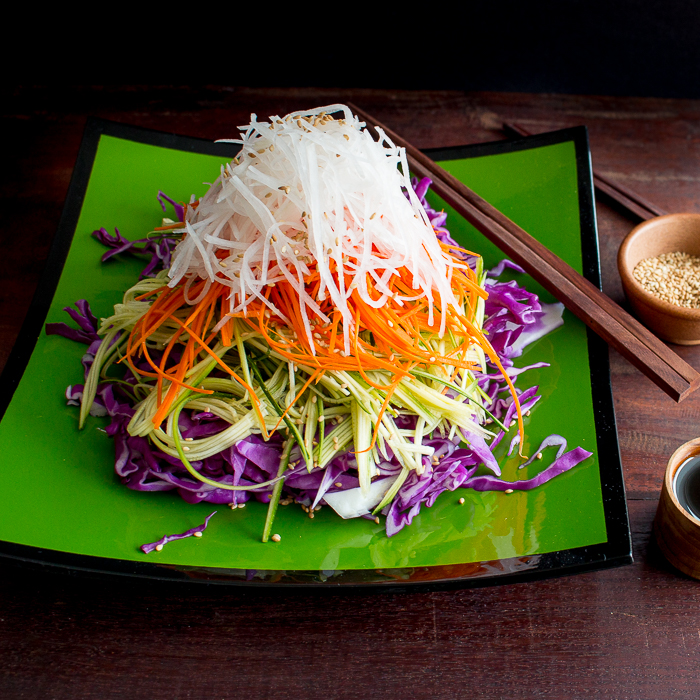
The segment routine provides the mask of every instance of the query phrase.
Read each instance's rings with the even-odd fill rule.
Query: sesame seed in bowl
[[[700,214],[687,213],[667,215],[650,219],[635,227],[625,239],[618,252],[618,267],[627,299],[635,315],[651,330],[664,340],[681,345],[691,345],[700,344]]]
[[[666,253],[645,259],[638,263],[634,269],[634,277],[646,290],[658,298],[681,307],[692,308],[700,308],[700,256],[696,256],[680,251]]]

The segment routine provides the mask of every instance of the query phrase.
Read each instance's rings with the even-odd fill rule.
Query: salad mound
[[[80,426],[90,414],[111,416],[106,432],[115,439],[117,474],[128,488],[145,491],[177,490],[187,502],[205,501],[239,507],[252,498],[270,504],[262,541],[268,540],[278,504],[299,503],[309,513],[326,504],[344,518],[386,516],[386,533],[391,537],[447,489],[505,490],[534,488],[591,455],[580,448],[565,453],[566,440],[552,435],[542,446],[558,445],[557,459],[533,480],[504,482],[492,452],[516,420],[520,424],[509,450],[522,443],[522,415],[539,401],[536,387],[519,392],[513,361],[528,343],[561,324],[562,305],[546,306],[515,282],[497,281],[507,263],[487,274],[480,257],[459,247],[444,227],[445,215],[431,209],[424,198],[431,181],[410,181],[404,153],[382,134],[377,143],[345,106],[336,105],[260,122],[254,117],[242,130],[241,151],[202,198],[182,206],[159,193],[175,207],[175,217],[136,243],[102,229],[93,234],[110,249],[102,260],[127,251],[152,256],[140,279],[115,307],[113,315],[99,324],[84,300],[68,311],[81,330],[50,323],[46,330],[88,343],[84,385],[67,388],[68,402],[81,405]]]

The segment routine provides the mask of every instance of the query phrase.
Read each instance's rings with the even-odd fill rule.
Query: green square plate
[[[538,383],[543,398],[526,421],[527,449],[534,450],[547,435],[556,433],[594,453],[585,462],[533,491],[506,493],[446,492],[397,535],[387,539],[382,526],[363,518],[344,522],[326,507],[311,520],[297,507],[280,508],[274,526],[283,541],[264,545],[260,540],[266,507],[256,502],[236,511],[220,506],[203,537],[174,542],[156,554],[144,555],[138,546],[199,525],[214,508],[206,504],[188,505],[173,492],[144,493],[129,491],[113,474],[113,445],[103,432],[104,419],[91,418],[83,431],[77,429],[77,409],[65,406],[65,386],[82,382],[82,345],[43,332],[44,323],[68,320],[62,308],[87,298],[97,316],[106,316],[136,278],[144,262],[133,259],[99,261],[104,248],[90,236],[94,228],[117,228],[129,239],[140,238],[163,217],[155,196],[160,189],[179,201],[201,196],[235,152],[232,146],[152,132],[96,120],[87,127],[64,212],[45,276],[1,381],[0,484],[4,504],[0,516],[0,555],[28,562],[119,574],[255,585],[401,585],[415,583],[470,585],[599,568],[631,561],[630,537],[611,394],[606,346],[567,311],[564,326],[528,348],[519,362],[548,362],[550,367],[529,371],[518,380],[522,388]],[[435,159],[582,273],[599,285],[597,240],[586,130],[582,127],[524,139],[432,152]],[[459,243],[483,254],[488,267],[500,259],[499,251],[451,210],[446,224]],[[551,456],[520,471],[516,459],[498,453],[505,479],[529,479],[550,462]],[[528,276],[520,275],[519,282],[548,302],[554,300]]]

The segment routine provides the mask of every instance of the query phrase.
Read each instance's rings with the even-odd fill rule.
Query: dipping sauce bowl
[[[700,579],[700,437],[684,444],[675,451],[668,462],[660,499],[654,523],[654,535],[661,550],[672,565],[693,578]]]

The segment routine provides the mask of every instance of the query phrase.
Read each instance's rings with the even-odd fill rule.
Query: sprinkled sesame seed
[[[162,551],[163,547],[163,545],[161,544],[157,544],[155,548],[156,551]]]
[[[202,533],[201,531],[197,531],[193,533],[193,536],[196,537],[200,538],[202,537]]]
[[[462,496],[459,500],[459,504],[462,505],[465,503],[465,500]]]
[[[539,460],[541,460],[543,457],[542,453],[538,453],[536,457]]]
[[[506,489],[505,492],[506,494],[510,494],[513,493],[513,489]]]
[[[379,518],[378,516],[374,518],[374,522],[377,524],[381,523],[380,522]]]
[[[280,542],[281,540],[281,536],[278,534],[273,534],[271,538],[272,541],[276,542]]]

